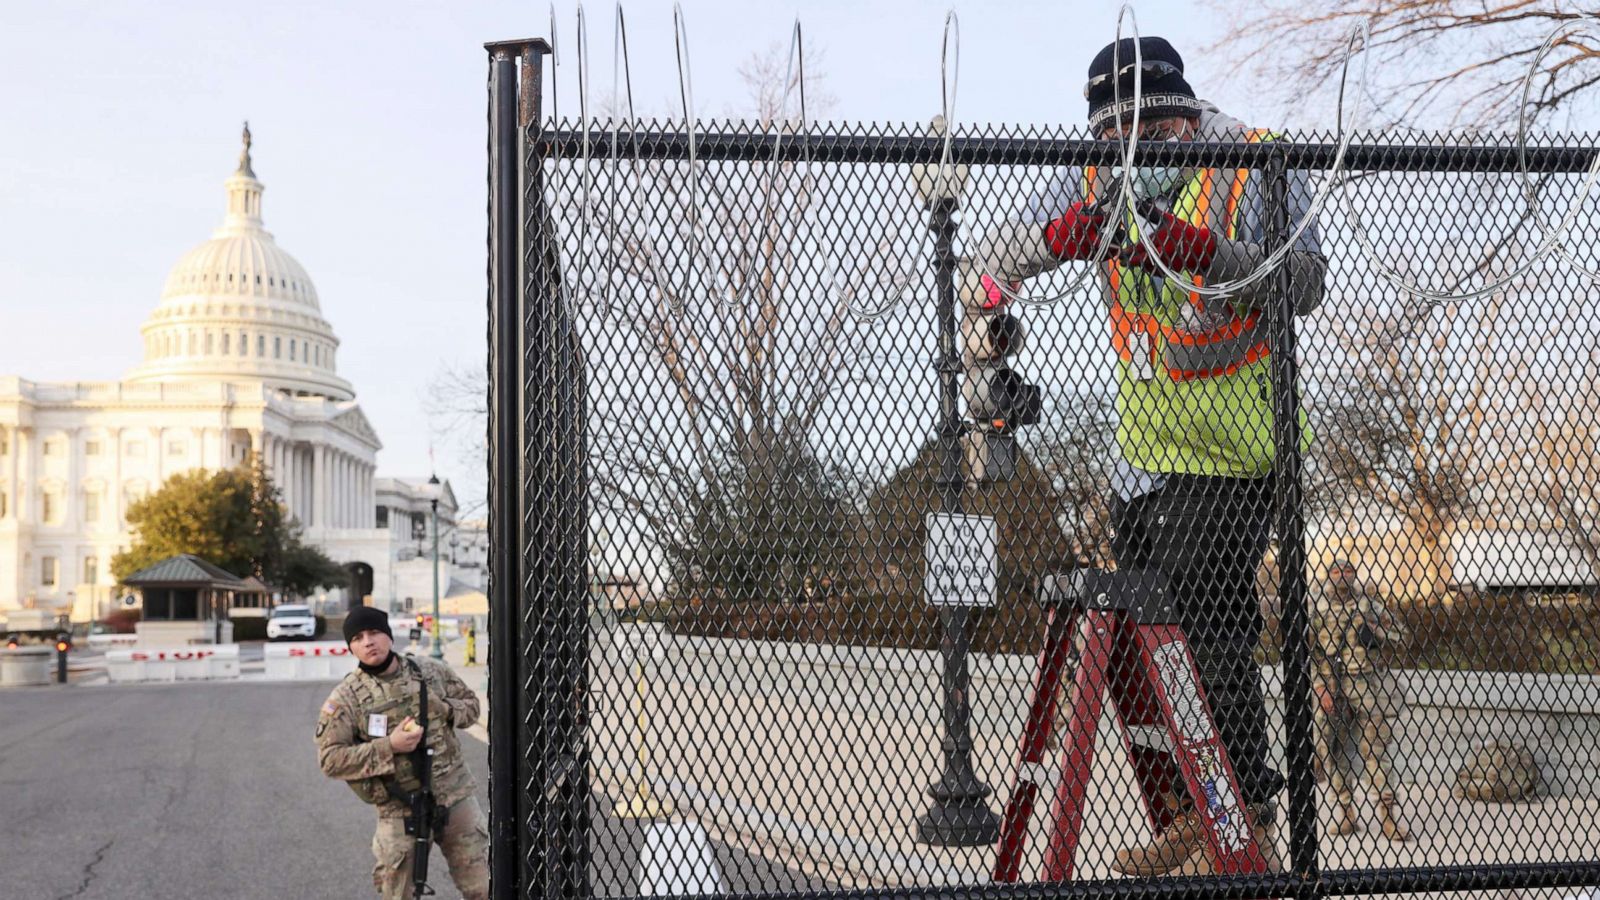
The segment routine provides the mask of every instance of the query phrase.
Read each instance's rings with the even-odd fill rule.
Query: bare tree
[[[1368,72],[1375,76],[1372,95],[1382,125],[1440,118],[1446,126],[1505,127],[1518,120],[1522,79],[1545,38],[1555,26],[1596,13],[1596,8],[1557,0],[1274,0],[1241,4],[1212,0],[1213,9],[1229,18],[1230,28],[1211,50],[1248,63],[1261,84],[1296,107],[1308,108],[1307,101],[1326,99],[1337,84],[1352,28],[1365,21],[1372,37]],[[1557,43],[1545,59],[1531,91],[1532,114],[1545,118],[1573,108],[1586,90],[1600,81],[1600,35],[1576,29]]]
[[[487,442],[486,425],[488,413],[487,377],[482,365],[447,365],[441,367],[424,391],[421,402],[432,435],[471,473],[484,473],[487,463]],[[466,484],[458,486],[461,508],[457,516],[467,518],[482,511],[485,507],[484,484],[478,477],[471,477]]]
[[[1518,467],[1519,452],[1506,438],[1509,416],[1538,384],[1524,345],[1532,340],[1520,304],[1538,285],[1525,275],[1482,299],[1442,302],[1407,291],[1386,302],[1379,291],[1358,289],[1350,294],[1362,298],[1341,306],[1332,322],[1343,357],[1322,361],[1318,440],[1306,470],[1308,498],[1321,513],[1351,513],[1384,508],[1403,521],[1434,567],[1427,593],[1441,588],[1450,534],[1482,515],[1504,517],[1524,497],[1509,501],[1504,489]],[[1485,249],[1462,248],[1460,236],[1421,229],[1384,260],[1415,281],[1427,282],[1436,293],[1449,294],[1479,278],[1494,279],[1509,273],[1527,247],[1515,228],[1506,235],[1477,235]],[[1488,209],[1497,185],[1490,180],[1472,179],[1441,185],[1427,181],[1411,187],[1449,204],[1474,203]],[[1389,196],[1389,187],[1373,182],[1363,186],[1378,196]]]
[[[1115,413],[1107,394],[1070,394],[1058,400],[1047,428],[1033,441],[1033,461],[1049,480],[1057,506],[1056,521],[1071,543],[1073,553],[1077,560],[1103,567],[1112,561],[1110,546],[1110,509],[1111,475],[1118,451],[1114,445]]]
[[[1592,360],[1584,367],[1582,382],[1591,388],[1569,405],[1552,403],[1544,391],[1531,393],[1526,404],[1535,424],[1534,435],[1540,472],[1537,491],[1550,510],[1553,525],[1565,533],[1582,556],[1596,584],[1600,584],[1600,501],[1594,488],[1600,470],[1600,396],[1593,388],[1600,375],[1600,365]]]
[[[580,322],[600,350],[589,355],[589,378],[601,400],[590,420],[592,493],[602,513],[640,522],[669,559],[675,582],[726,588],[743,599],[783,592],[816,568],[842,570],[850,503],[839,467],[826,460],[816,444],[819,420],[860,359],[854,348],[856,279],[828,277],[826,261],[838,232],[819,205],[838,196],[830,181],[801,164],[624,160],[606,168],[581,207],[577,168],[567,171],[552,212],[563,234],[563,275],[588,313]],[[742,127],[792,132],[798,123],[798,79],[774,48],[741,68],[757,116]],[[812,85],[821,75],[807,71],[807,114],[826,104]]]

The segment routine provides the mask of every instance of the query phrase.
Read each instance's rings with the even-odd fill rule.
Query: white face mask
[[[1172,166],[1136,167],[1133,173],[1133,192],[1138,199],[1153,199],[1165,196],[1184,181],[1184,167]],[[1160,143],[1167,144],[1174,143],[1180,140],[1177,136],[1170,136]],[[1121,168],[1114,169],[1114,175],[1121,175]]]
[[[1169,166],[1167,167],[1140,167],[1135,170],[1133,190],[1136,196],[1141,199],[1152,199],[1165,196],[1180,184],[1183,179],[1183,168]]]

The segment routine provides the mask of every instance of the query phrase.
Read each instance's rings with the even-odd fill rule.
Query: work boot
[[[1198,853],[1204,844],[1203,821],[1199,813],[1191,809],[1181,814],[1149,843],[1145,845],[1121,849],[1116,852],[1112,869],[1118,873],[1134,876],[1151,876],[1164,875],[1182,866]]]
[[[1391,841],[1397,843],[1406,843],[1410,838],[1409,832],[1396,816],[1394,807],[1396,802],[1394,794],[1386,791],[1380,797],[1378,803],[1382,834]]]
[[[1248,806],[1253,826],[1252,832],[1253,837],[1266,863],[1266,872],[1277,873],[1285,870],[1277,845],[1276,805],[1269,801]]]
[[[1266,864],[1265,871],[1269,873],[1284,872],[1284,865],[1277,846],[1276,833],[1275,806],[1269,801],[1248,806],[1252,827],[1252,836]],[[1203,832],[1196,832],[1195,848],[1189,856],[1167,871],[1141,872],[1128,874],[1169,874],[1186,876],[1217,874],[1217,869],[1204,839]]]
[[[1342,796],[1338,799],[1340,815],[1332,833],[1339,835],[1353,835],[1359,830],[1359,818],[1352,796]]]

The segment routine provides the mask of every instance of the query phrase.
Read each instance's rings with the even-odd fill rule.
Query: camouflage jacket
[[[1403,641],[1407,637],[1404,627],[1390,611],[1379,593],[1366,585],[1359,584],[1346,595],[1322,586],[1313,600],[1313,619],[1315,639],[1312,651],[1315,672],[1324,678],[1365,675],[1382,669],[1383,651]]]
[[[414,791],[421,785],[410,754],[395,754],[388,740],[372,732],[392,732],[408,715],[421,722],[419,684],[413,662],[428,681],[429,705],[434,712],[428,719],[429,745],[433,750],[433,789],[440,803],[450,806],[472,794],[477,789],[472,775],[462,759],[456,729],[471,727],[481,715],[478,698],[450,667],[425,657],[402,656],[397,673],[375,677],[355,669],[336,686],[321,709],[316,729],[320,767],[326,776],[346,781],[361,799],[377,806],[380,818],[404,817],[408,812],[404,804],[389,795],[382,780],[390,776],[403,791]]]

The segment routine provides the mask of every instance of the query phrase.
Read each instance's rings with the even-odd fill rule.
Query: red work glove
[[[1105,218],[1103,214],[1088,211],[1085,203],[1079,202],[1071,207],[1060,217],[1047,224],[1044,230],[1044,238],[1050,250],[1059,260],[1089,260],[1099,248],[1102,240],[1101,229],[1105,224]]]
[[[1217,238],[1211,230],[1185,222],[1163,211],[1159,216],[1159,224],[1155,231],[1147,236],[1147,240],[1161,260],[1168,268],[1180,272],[1202,272],[1211,265],[1217,246]],[[1142,241],[1123,253],[1123,262],[1128,265],[1137,266],[1149,272],[1160,272],[1150,257],[1145,245]]]

